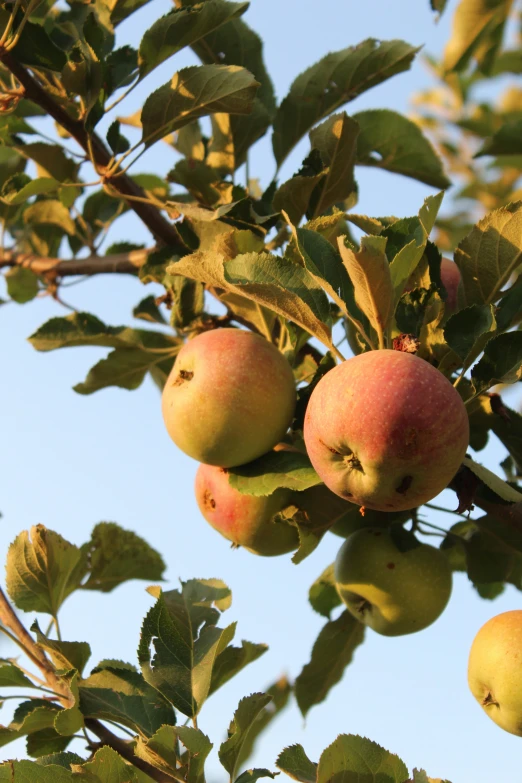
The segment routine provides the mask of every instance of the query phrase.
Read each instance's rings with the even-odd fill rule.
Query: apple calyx
[[[487,695],[485,697],[482,701],[482,706],[484,707],[495,706],[500,709],[500,707],[499,703],[495,700],[491,691],[488,691]]]
[[[185,370],[180,370],[176,379],[173,385],[175,386],[179,386],[186,382],[191,381],[194,375],[194,372]]]

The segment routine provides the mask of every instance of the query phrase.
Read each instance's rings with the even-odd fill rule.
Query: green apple
[[[364,528],[350,535],[339,550],[335,565],[335,582],[340,596],[353,616],[379,633],[388,636],[404,635],[422,630],[434,622],[441,614],[448,602],[452,587],[452,576],[450,567],[443,553],[434,547],[420,543],[404,552],[398,549],[389,530],[378,528]]]
[[[238,466],[251,461],[267,452],[282,440],[292,420],[296,401],[296,389],[292,370],[286,358],[270,343],[262,337],[242,329],[220,328],[200,334],[186,343],[178,355],[163,391],[162,400],[163,416],[168,433],[177,446],[188,455],[202,463],[224,467]]]
[[[522,610],[512,610],[497,615],[484,624],[478,632],[471,646],[468,667],[468,684],[473,695],[488,716],[505,731],[522,737]]]

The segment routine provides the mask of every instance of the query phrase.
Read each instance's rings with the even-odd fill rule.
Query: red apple
[[[203,463],[225,467],[237,466],[251,461],[267,452],[283,438],[292,420],[296,401],[295,381],[289,363],[275,347],[259,335],[240,329],[224,328],[202,333],[185,344],[178,356],[163,391],[162,402],[163,416],[168,433],[177,446],[188,455]]]
[[[256,554],[267,556],[281,555],[296,549],[299,543],[297,529],[288,523],[274,521],[274,516],[291,503],[291,491],[279,489],[269,496],[255,496],[242,494],[230,485],[227,471],[219,466],[200,465],[196,475],[195,491],[198,505],[203,516],[218,532],[237,546],[241,546]]]
[[[461,277],[460,271],[457,265],[451,260],[446,258],[442,258],[440,270],[442,282],[447,293],[447,297],[445,301],[445,314],[450,315],[457,310],[457,292]]]
[[[310,459],[319,476],[332,491],[356,504],[379,511],[398,511],[414,508],[432,499],[447,486],[457,471],[465,455],[469,440],[469,425],[466,409],[459,395],[448,380],[430,364],[414,355],[390,350],[368,351],[344,362],[325,374],[312,393],[305,416],[304,437]]]

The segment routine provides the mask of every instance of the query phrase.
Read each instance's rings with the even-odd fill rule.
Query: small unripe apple
[[[429,363],[415,355],[391,350],[368,351],[343,362],[327,373],[319,382],[312,393],[305,416],[304,435],[307,451],[313,466],[324,483],[336,494],[359,505],[378,511],[398,511],[411,509],[426,503],[447,487],[462,463],[469,441],[469,426],[467,412],[460,396],[447,379]]]
[[[448,602],[452,587],[452,576],[450,567],[443,553],[431,546],[422,544],[403,552],[398,549],[389,531],[381,528],[364,528],[350,535],[339,550],[335,565],[335,580],[338,592],[351,614],[363,623],[382,635],[395,636],[417,632],[432,624],[441,614]]]
[[[445,302],[445,315],[452,315],[457,309],[457,292],[461,277],[460,271],[456,263],[446,258],[442,258],[440,267],[441,279],[447,294]]]
[[[196,499],[201,512],[207,522],[232,543],[258,555],[271,556],[280,555],[296,549],[299,543],[298,533],[296,527],[281,521],[274,521],[274,517],[291,503],[291,494],[289,490],[279,489],[269,496],[255,496],[243,494],[230,485],[227,471],[219,466],[200,465],[197,472],[195,485]]]
[[[522,610],[514,610],[502,613],[492,618],[484,624],[478,632],[472,644],[468,666],[468,681],[471,692],[488,716],[499,726],[508,732],[522,737]]]
[[[186,343],[178,355],[163,391],[162,407],[165,424],[171,438],[182,451],[202,463],[224,467],[232,467],[247,463],[267,452],[283,438],[292,420],[296,401],[295,381],[288,361],[273,345],[259,335],[241,329],[223,328],[203,333]]]

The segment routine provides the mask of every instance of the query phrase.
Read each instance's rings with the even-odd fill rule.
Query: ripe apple
[[[450,567],[443,553],[432,546],[422,544],[403,552],[397,548],[388,529],[376,528],[364,528],[350,535],[339,550],[335,565],[335,581],[339,595],[353,616],[379,633],[388,636],[404,635],[422,630],[434,622],[441,614],[448,602],[452,587],[452,576]]]
[[[283,438],[292,420],[296,401],[295,381],[289,363],[277,349],[261,336],[241,329],[223,328],[202,333],[185,344],[178,356],[163,391],[162,400],[163,416],[168,433],[177,446],[188,455],[205,464],[230,467],[250,462],[268,451]]]
[[[453,314],[457,309],[457,292],[461,277],[460,271],[457,265],[452,260],[442,257],[440,270],[442,282],[447,293],[447,297],[445,301],[445,316]]]
[[[313,466],[326,486],[343,498],[370,509],[389,512],[412,509],[432,499],[450,483],[464,458],[469,440],[469,426],[467,412],[460,396],[447,379],[429,363],[414,355],[391,350],[379,350],[363,353],[340,364],[326,374],[319,382],[312,393],[305,416],[304,437],[307,451]]]
[[[478,632],[471,646],[468,667],[468,684],[473,695],[489,717],[499,726],[508,732],[522,737],[522,610],[512,610],[500,614],[487,621]]]
[[[255,496],[242,494],[230,485],[227,471],[219,467],[201,464],[197,472],[195,486],[196,499],[201,512],[207,522],[226,538],[234,543],[256,554],[267,556],[281,555],[297,548],[299,540],[296,528],[285,522],[272,521],[275,515],[291,503],[291,491],[279,489],[269,496]]]

